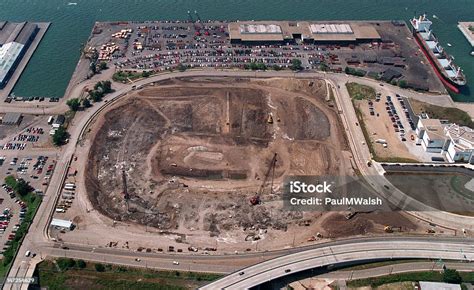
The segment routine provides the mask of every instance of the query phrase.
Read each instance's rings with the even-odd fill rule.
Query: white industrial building
[[[452,123],[445,122],[438,119],[426,119],[420,118],[417,125],[416,132],[418,138],[417,140],[417,144],[421,145],[424,151],[431,153],[438,153],[445,156],[446,160],[451,163],[457,162],[462,163],[473,163],[474,141],[474,130],[470,128]]]
[[[464,126],[460,126],[456,124],[451,124],[448,126],[446,126],[444,130],[446,135],[449,139],[449,143],[448,148],[446,153],[446,157],[449,162],[465,162],[470,163],[473,158],[474,146],[474,130],[470,128]]]
[[[59,219],[53,218],[50,225],[53,227],[56,227],[62,229],[72,230],[73,228],[73,224],[71,221]]]

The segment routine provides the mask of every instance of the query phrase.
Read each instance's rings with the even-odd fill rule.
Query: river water
[[[95,21],[134,20],[163,20],[186,19],[188,10],[197,10],[202,19],[255,20],[351,20],[387,20],[396,19],[406,20],[425,11],[433,22],[434,31],[447,51],[455,57],[455,62],[463,68],[470,84],[474,89],[474,57],[469,55],[471,47],[457,27],[457,21],[474,21],[474,0],[311,0],[275,0],[271,1],[255,0],[100,0],[0,0],[0,19],[12,21],[43,21],[52,22],[51,26],[14,89],[14,93],[19,96],[62,96],[73,72],[80,55],[80,49],[88,37]],[[457,101],[474,101],[474,90],[466,87],[460,95],[452,96]],[[453,47],[448,47],[446,43],[451,43]]]

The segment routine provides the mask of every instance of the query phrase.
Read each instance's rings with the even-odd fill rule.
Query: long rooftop
[[[275,41],[292,40],[297,37],[301,37],[302,40],[323,41],[349,41],[368,40],[381,39],[380,35],[372,24],[366,22],[328,21],[320,21],[316,22],[312,21],[240,21],[236,22],[232,22],[228,24],[229,34],[231,40],[249,41]]]

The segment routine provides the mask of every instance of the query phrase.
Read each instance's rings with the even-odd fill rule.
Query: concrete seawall
[[[469,26],[473,26],[474,28],[474,22],[459,22],[458,25],[458,27],[470,44],[474,49],[474,32],[472,32],[469,30]]]

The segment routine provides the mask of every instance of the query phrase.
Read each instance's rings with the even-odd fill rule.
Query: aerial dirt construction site
[[[207,78],[197,77],[162,81],[132,91],[102,112],[90,125],[76,152],[78,173],[74,180],[78,186],[76,200],[70,209],[59,217],[73,221],[76,227],[72,232],[53,233],[58,240],[148,251],[216,250],[222,252],[265,250],[302,245],[324,239],[384,232],[387,225],[405,232],[426,232],[426,225],[402,213],[360,213],[348,216],[346,212],[301,212],[284,209],[281,195],[283,178],[289,175],[344,175],[353,176],[357,173],[343,127],[332,96],[324,80]]]

